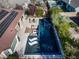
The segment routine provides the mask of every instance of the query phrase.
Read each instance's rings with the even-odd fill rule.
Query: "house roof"
[[[70,5],[74,7],[75,8],[79,7],[79,0],[71,0]],[[69,3],[70,0],[61,0],[64,1],[65,3]]]
[[[3,34],[0,38],[0,53],[4,50],[9,48],[10,47],[15,36],[17,32],[15,29],[15,27],[17,24],[19,20],[22,16],[23,14],[23,10],[15,10],[7,9],[3,9],[9,12],[10,13],[6,15],[3,19],[3,20],[6,19],[7,16],[10,15],[11,11],[15,11],[18,12],[18,13],[14,19],[11,23]]]
[[[71,0],[71,6],[73,6],[75,8],[79,7],[79,0]]]

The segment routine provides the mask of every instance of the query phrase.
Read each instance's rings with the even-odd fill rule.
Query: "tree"
[[[43,16],[44,11],[43,11],[42,7],[37,7],[35,13],[36,16],[39,17]]]

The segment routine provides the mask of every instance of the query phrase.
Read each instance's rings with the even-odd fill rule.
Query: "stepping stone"
[[[38,42],[36,41],[32,41],[34,42],[29,42],[27,43],[31,46],[38,44]]]
[[[31,42],[38,40],[36,39],[38,38],[33,38],[28,40]]]

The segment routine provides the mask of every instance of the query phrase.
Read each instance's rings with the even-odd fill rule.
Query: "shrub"
[[[43,12],[44,12],[42,8],[43,7],[37,7],[36,10],[35,14],[38,18],[39,17],[43,16]]]
[[[19,57],[16,51],[15,53],[14,53],[10,55],[9,55],[7,59],[19,59]]]

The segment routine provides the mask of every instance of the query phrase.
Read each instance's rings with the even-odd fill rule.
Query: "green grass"
[[[16,52],[14,53],[10,55],[9,55],[7,59],[19,59],[19,57],[17,53]]]

